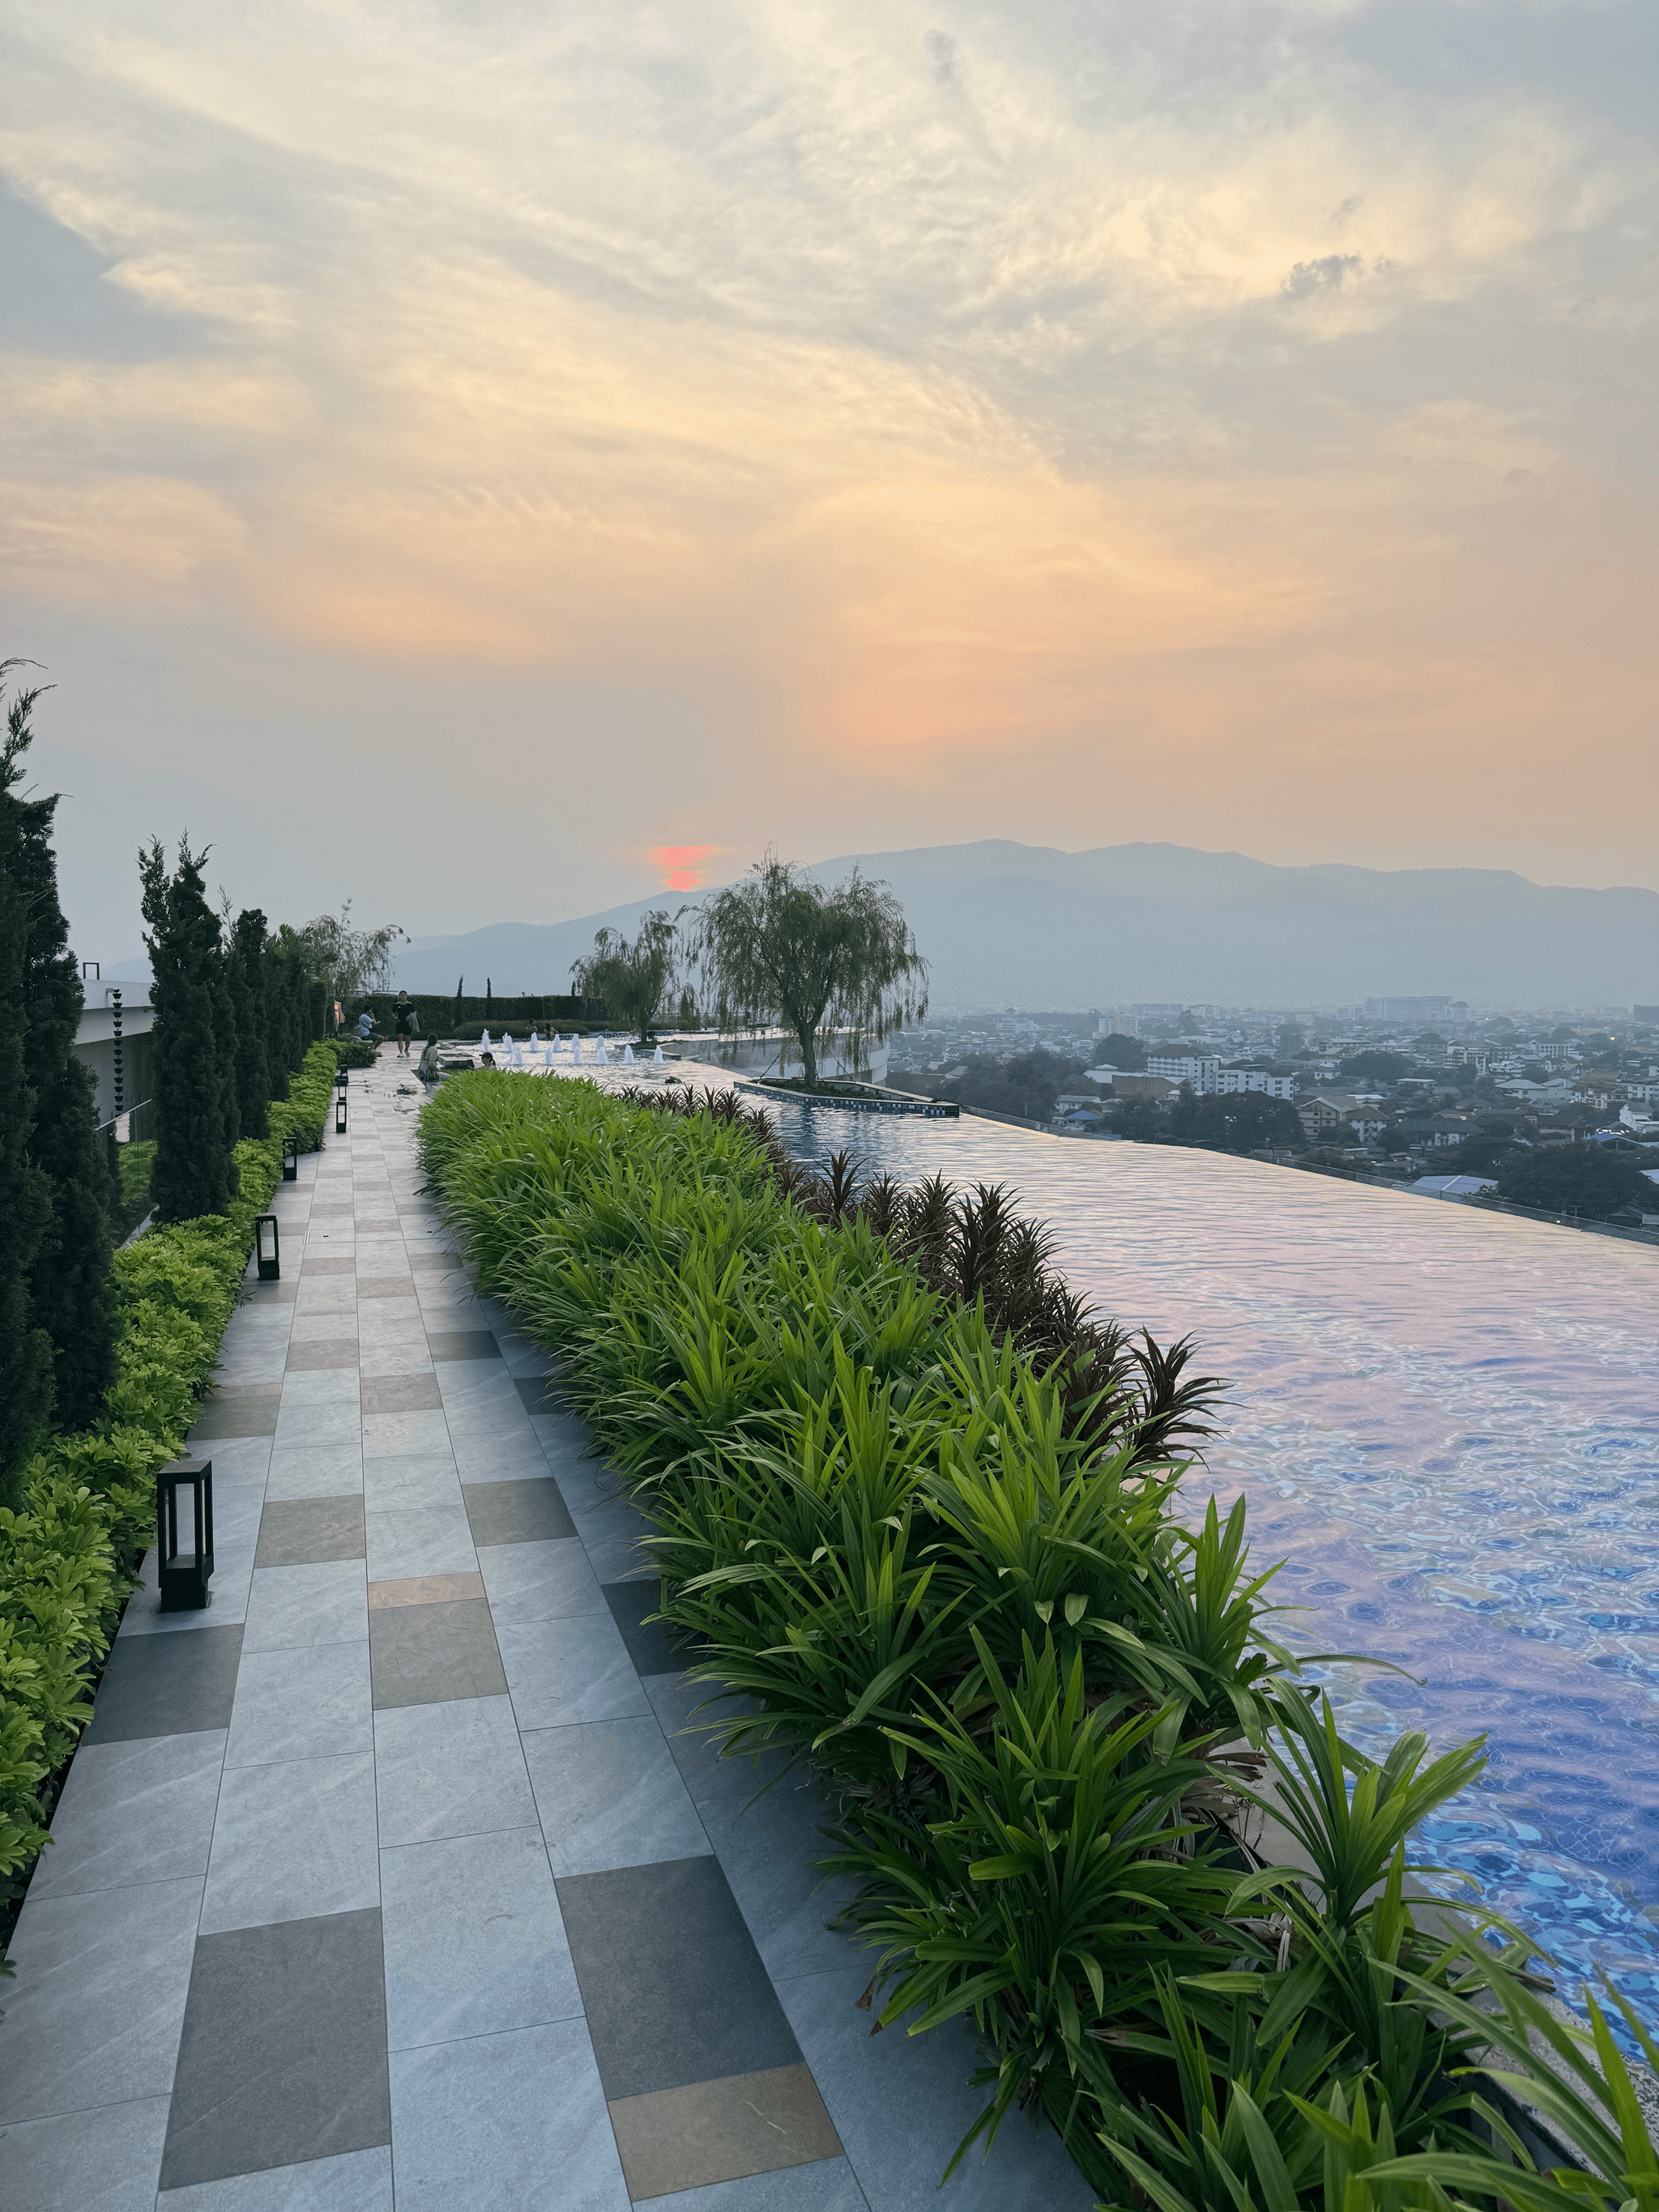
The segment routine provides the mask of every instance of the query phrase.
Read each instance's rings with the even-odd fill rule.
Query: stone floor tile
[[[360,1444],[354,1443],[329,1445],[279,1445],[271,1453],[265,1496],[268,1501],[352,1494],[362,1491],[363,1459]]]
[[[274,1449],[272,1437],[217,1440],[204,1455],[213,1468],[216,1505],[221,1493],[265,1478]]]
[[[401,1304],[414,1301],[416,1294],[414,1278],[405,1265],[404,1271],[374,1274],[359,1273],[356,1279],[357,1295],[360,1300],[386,1301]]]
[[[691,1682],[680,1674],[645,1678],[644,1687],[695,1803],[701,1806],[714,1801],[734,1800],[740,1806],[783,1774],[790,1763],[783,1752],[767,1752],[758,1761],[748,1755],[720,1756],[720,1723],[728,1719],[756,1714],[761,1710],[752,1699],[719,1694],[713,1686]]]
[[[174,1735],[82,1744],[76,1753],[51,1822],[52,1839],[34,1868],[28,1894],[34,1899],[205,1875],[226,1741],[223,1729]]]
[[[222,1351],[213,1371],[213,1387],[216,1389],[268,1382],[282,1383],[288,1364],[285,1344],[279,1342],[268,1346],[246,1346],[234,1352]]]
[[[524,1826],[536,1822],[535,1806],[509,1699],[501,1697],[377,1710],[374,1720],[380,1834],[382,1847]]]
[[[373,1752],[373,1733],[368,1651],[359,1641],[243,1654],[224,1763],[228,1768],[289,1761]]]
[[[385,2146],[391,2139],[380,1914],[367,1909],[204,1935],[197,1945],[161,2172],[164,2191]]]
[[[376,1456],[365,1462],[365,1503],[370,1513],[432,1508],[464,1509],[464,1499],[453,1458],[449,1455],[415,1454],[405,1455]]]
[[[667,2194],[650,2199],[651,2212],[869,2212],[869,2202],[844,2155],[768,2174],[763,2173]]]
[[[463,1486],[463,1498],[475,1545],[496,1547],[574,1537],[576,1529],[552,1476],[545,1474],[526,1480],[503,1480]]]
[[[601,2078],[609,2100],[796,2064],[803,2056],[721,1871],[712,1856],[692,1856],[676,1862],[559,1878],[556,1887]]]
[[[361,1382],[362,1411],[366,1416],[442,1411],[443,1403],[434,1372],[411,1372],[404,1370],[362,1376]]]
[[[291,1367],[283,1382],[283,1413],[287,1414],[298,1411],[344,1410],[348,1414],[359,1407],[361,1386],[356,1365],[356,1348],[355,1334],[349,1340],[352,1356],[349,1363],[303,1372]]]
[[[375,1456],[405,1456],[434,1452],[441,1455],[451,1453],[451,1438],[447,1422],[442,1410],[363,1414],[360,1425],[365,1459]]]
[[[157,2201],[156,2212],[394,2212],[391,2146],[374,2148],[165,2191]]]
[[[361,1494],[349,1494],[266,1502],[261,1518],[255,1570],[363,1558],[365,1551],[364,1501]]]
[[[226,1768],[222,1786],[201,1920],[203,1933],[348,1912],[379,1905],[374,1765],[372,1754],[295,1759],[278,1765]]]
[[[274,1382],[239,1385],[215,1389],[203,1406],[189,1433],[191,1449],[221,1439],[272,1435],[276,1428],[283,1384]]]
[[[384,1849],[381,1863],[389,2039],[392,2050],[581,2017],[580,2000],[540,1832],[533,1826]]]
[[[359,1356],[358,1340],[355,1334],[291,1339],[286,1351],[284,1378],[302,1374],[336,1372],[357,1370]],[[330,1392],[330,1402],[336,1395],[343,1397],[345,1394]],[[317,1402],[296,1398],[293,1402]]]
[[[274,1650],[317,1644],[368,1643],[365,1563],[360,1559],[257,1571],[253,1576],[243,1645],[248,1652]]]
[[[523,1747],[553,1871],[557,1875],[584,1874],[701,1855],[711,1850],[710,1843],[654,1716],[524,1732]]]
[[[644,1677],[675,1672],[689,1666],[699,1647],[685,1632],[654,1617],[660,1611],[662,1595],[659,1577],[617,1582],[602,1585],[603,1594],[638,1672]]]
[[[96,1693],[93,1719],[82,1741],[89,1744],[225,1729],[228,1725],[244,1634],[240,1626],[198,1626],[191,1635],[119,1637],[112,1647]],[[180,1617],[200,1623],[205,1617],[200,1613]]]
[[[304,1311],[295,1315],[289,1340],[289,1349],[335,1343],[355,1346],[358,1336],[358,1317],[355,1311],[343,1313]]]
[[[228,1540],[218,1528],[219,1516],[216,1509],[216,1552],[207,1610],[162,1611],[157,1585],[154,1548],[145,1555],[139,1583],[125,1605],[118,1634],[118,1640],[193,1632],[206,1626],[226,1627],[240,1625],[245,1615],[255,1550],[253,1536]],[[249,1486],[256,1500],[262,1494],[258,1485]]]
[[[308,1285],[331,1277],[355,1277],[356,1263],[351,1258],[307,1255],[303,1267],[302,1278]]]
[[[396,1377],[430,1379],[434,1372],[423,1337],[408,1340],[401,1334],[383,1337],[372,1331],[361,1340],[359,1367],[366,1394],[370,1381],[390,1380]]]
[[[375,1580],[403,1579],[427,1574],[477,1571],[477,1562],[464,1506],[459,1504],[371,1510],[366,1515],[369,1575]],[[374,1463],[365,1460],[365,1480],[370,1481]]]
[[[398,1607],[370,1607],[369,1618],[374,1709],[491,1698],[507,1688],[488,1604],[481,1599]]]
[[[275,1439],[277,1449],[316,1446],[361,1446],[362,1442],[362,1415],[355,1402],[349,1404],[320,1407],[297,1404],[283,1409],[276,1426]]]
[[[812,1974],[783,1981],[777,1990],[872,2212],[895,2212],[935,2201],[939,2180],[961,2139],[984,2106],[986,2092],[969,2084],[981,2060],[971,2029],[957,2022],[913,2039],[898,2025],[872,2038],[870,2018],[855,2003],[868,1981],[872,1960],[866,1956],[841,1972]],[[953,2176],[946,2199],[954,2212],[1091,2212],[1098,2194],[1085,2183],[1051,2127],[1035,2128],[1011,2115],[988,2159],[973,2154]]]
[[[499,1345],[493,1332],[488,1329],[434,1330],[428,1326],[428,1339],[434,1360],[444,1362],[498,1360],[500,1357]]]
[[[0,2124],[169,2094],[203,1892],[202,1880],[192,1878],[54,1897],[27,1897],[9,1950],[17,1977],[7,1982],[0,2033]]]
[[[462,1407],[480,1415],[492,1407],[517,1422],[528,1418],[513,1378],[499,1358],[447,1359],[441,1352],[434,1351],[447,1404]],[[458,1332],[468,1336],[483,1332]],[[428,1323],[428,1342],[434,1334]]]
[[[548,1476],[552,1470],[527,1425],[510,1430],[473,1425],[459,1413],[449,1414],[450,1433],[456,1464],[463,1481],[469,1484],[537,1480]]]
[[[824,1832],[836,1826],[836,1807],[799,1767],[760,1795],[757,1780],[748,1793],[713,1798],[699,1807],[703,1824],[769,1972],[775,1980],[811,1972],[839,1970],[854,1956],[849,1937],[827,1925],[857,1892],[858,1883],[850,1877],[825,1878],[816,1863],[829,1848]],[[752,1778],[754,1771],[745,1760],[742,1770]]]
[[[478,1546],[477,1557],[497,1628],[508,1622],[536,1620],[606,1610],[606,1601],[579,1540],[568,1538],[495,1547]]]
[[[168,2098],[160,2095],[76,2112],[69,2124],[58,2116],[8,2126],[0,2144],[6,2212],[153,2212],[168,2112]]]
[[[250,1305],[256,1310],[266,1311],[295,1305],[299,1286],[296,1274],[291,1273],[286,1277],[261,1284],[254,1281],[247,1285]],[[289,1253],[289,1267],[297,1269],[300,1254],[297,1249]]]
[[[458,1573],[369,1583],[368,1594],[370,1612],[379,1609],[485,1599],[486,1592],[483,1577],[477,1573]]]
[[[496,1636],[520,1729],[558,1728],[575,1723],[631,1717],[649,1712],[649,1705],[619,1633],[608,1613],[500,1624]]]
[[[346,1273],[338,1279],[324,1278],[314,1282],[308,1279],[317,1262],[308,1253],[307,1273],[299,1282],[294,1304],[296,1320],[301,1316],[320,1316],[355,1313],[356,1302],[354,1275],[355,1261],[349,1255],[341,1255]]]
[[[629,2202],[586,2030],[580,2020],[395,2052],[392,2066],[393,2132],[398,2212],[547,2212],[550,2176],[558,2176],[558,2212],[629,2212]]]
[[[623,2170],[634,2201],[659,2197],[674,2191],[841,2158],[841,2145],[807,2067],[798,2064],[611,2101],[609,2108]]]

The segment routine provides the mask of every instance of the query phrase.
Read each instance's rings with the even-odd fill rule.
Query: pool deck
[[[208,1612],[161,1615],[150,1577],[129,1606],[11,1948],[17,1978],[0,1984],[0,2200],[9,2212],[611,2212],[641,2202],[697,2212],[1084,2211],[1094,2200],[1051,2135],[1012,2122],[988,2163],[975,2154],[941,2195],[934,2185],[981,2102],[967,2030],[875,2035],[857,2004],[870,1963],[824,1923],[839,1899],[809,1863],[827,1807],[792,1779],[751,1803],[763,1775],[711,1756],[661,1628],[636,1515],[548,1390],[548,1358],[472,1289],[419,1182],[411,1076],[390,1053],[349,1083],[350,1127],[278,1190],[283,1275],[238,1308],[191,1447],[214,1462],[217,1565]]]

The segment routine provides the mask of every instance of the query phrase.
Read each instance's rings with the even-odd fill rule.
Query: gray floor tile
[[[356,1262],[349,1258],[307,1255],[302,1270],[303,1279],[308,1285],[314,1281],[331,1278],[355,1278]],[[313,1202],[313,1209],[327,1201],[320,1196]]]
[[[363,1498],[360,1493],[266,1502],[261,1519],[255,1570],[363,1558],[365,1550]]]
[[[764,1962],[775,1980],[812,1972],[840,1970],[854,1958],[849,1938],[825,1925],[857,1891],[857,1882],[845,1876],[827,1881],[815,1863],[828,1849],[823,1832],[837,1823],[834,1806],[800,1768],[761,1796],[717,1797],[701,1807],[703,1823]]]
[[[399,1336],[386,1336],[372,1334],[364,1337],[360,1347],[360,1370],[367,1397],[369,1382],[393,1377],[432,1379],[434,1371],[423,1340],[412,1344]],[[425,1406],[441,1401],[422,1401]]]
[[[354,1280],[343,1279],[313,1283],[303,1279],[299,1284],[295,1304],[295,1314],[349,1314],[356,1312],[356,1295]],[[307,1251],[307,1271],[317,1264]],[[345,1260],[348,1271],[356,1267],[354,1260]],[[325,1243],[323,1248],[325,1252],[331,1248]]]
[[[340,1345],[348,1351],[356,1347],[360,1328],[356,1313],[308,1312],[296,1312],[290,1322],[289,1350],[302,1346]]]
[[[0,2149],[7,2212],[153,2212],[167,2118],[168,2099],[163,2095],[77,2112],[70,2124],[56,2116],[7,2127]]]
[[[359,1274],[356,1281],[359,1300],[411,1303],[415,1300],[415,1285],[412,1274],[405,1273],[375,1275]]]
[[[695,1803],[700,1806],[715,1800],[732,1800],[739,1807],[768,1785],[788,1786],[779,1780],[790,1764],[784,1752],[768,1752],[757,1761],[750,1756],[720,1757],[719,1724],[726,1719],[759,1712],[755,1700],[722,1694],[715,1685],[694,1683],[682,1675],[647,1677],[644,1686]]]
[[[629,2212],[629,2202],[585,2027],[574,2021],[395,2052],[391,2070],[398,2212],[547,2212],[550,2176],[558,2176],[558,2212]]]
[[[842,2158],[839,2140],[805,2064],[798,2064],[611,2101],[609,2108],[626,2179],[635,2202],[657,2198],[699,2185],[714,2185]]]
[[[119,1637],[111,1649],[95,1697],[94,1717],[82,1741],[90,1744],[225,1729],[228,1725],[244,1634],[240,1625],[197,1628],[188,1634]],[[174,1617],[203,1620],[200,1614]]]
[[[382,2146],[168,2191],[160,2197],[155,2212],[394,2212],[391,2146]]]
[[[341,1406],[285,1405],[274,1432],[277,1449],[313,1446],[362,1446],[362,1417],[355,1403]]]
[[[357,1408],[360,1395],[360,1382],[354,1362],[350,1367],[311,1371],[293,1371],[286,1375],[283,1387],[283,1411],[285,1415],[296,1409],[318,1411],[334,1410],[349,1413]]]
[[[272,1438],[265,1437],[255,1438],[229,1439],[216,1442],[207,1455],[213,1469],[216,1505],[221,1495],[262,1479],[268,1474],[273,1447]]]
[[[32,1899],[125,1886],[205,1876],[225,1746],[225,1732],[216,1730],[156,1738],[82,1743],[76,1753],[52,1821],[52,1841],[38,1862],[28,1887]]]
[[[970,2087],[970,2077],[981,2062],[971,2030],[957,2022],[913,2039],[898,2024],[872,2038],[869,2014],[855,2008],[873,1962],[868,1955],[842,1972],[807,1975],[780,1984],[780,1996],[872,2212],[902,2212],[939,2202],[937,2185],[957,2144],[984,2106],[986,2091]],[[952,2179],[945,2202],[969,2212],[1090,2212],[1098,2195],[1084,2180],[1051,2128],[1036,2129],[1015,2115],[1006,2123],[988,2160],[971,2154]]]
[[[771,2173],[759,2173],[742,2179],[663,2195],[650,2200],[653,2212],[868,2212],[868,2202],[844,2155]]]
[[[138,1586],[127,1603],[118,1633],[120,1639],[196,1632],[208,1624],[218,1628],[239,1626],[244,1616],[254,1548],[252,1540],[228,1541],[218,1529],[216,1509],[216,1552],[209,1606],[205,1610],[162,1611],[157,1586],[154,1549],[146,1554]],[[256,1501],[261,1494],[258,1486],[251,1485],[248,1492]]]
[[[475,1545],[481,1547],[512,1545],[574,1537],[577,1532],[552,1476],[545,1474],[530,1480],[495,1481],[463,1486],[463,1495]]]
[[[286,1350],[285,1371],[288,1376],[334,1370],[355,1370],[358,1364],[358,1344],[356,1335],[309,1339],[301,1337],[297,1332]]]
[[[249,1284],[249,1297],[255,1310],[294,1305],[299,1286],[296,1277],[290,1275],[273,1282]],[[297,1257],[290,1256],[290,1267],[298,1265]]]
[[[313,1644],[368,1642],[365,1563],[360,1559],[258,1571],[252,1577],[243,1646],[247,1651],[269,1651]]]
[[[293,1759],[373,1753],[373,1733],[368,1650],[358,1641],[243,1654],[225,1759],[228,1767],[276,1764]]]
[[[452,1417],[451,1441],[461,1480],[468,1485],[541,1479],[551,1473],[546,1459],[528,1426],[521,1431],[503,1432],[471,1427],[459,1417]]]
[[[479,1547],[477,1557],[497,1628],[504,1624],[606,1611],[606,1601],[579,1540],[568,1538],[494,1547]]]
[[[696,1657],[698,1646],[682,1630],[654,1618],[661,1607],[661,1583],[657,1577],[602,1584],[604,1595],[635,1667],[642,1677],[681,1671]]]
[[[272,1435],[275,1431],[282,1392],[281,1383],[234,1386],[214,1390],[204,1405],[189,1434],[191,1447],[219,1439]]]
[[[213,1371],[213,1387],[220,1389],[272,1382],[281,1384],[288,1365],[284,1347],[280,1342],[267,1346],[245,1345],[234,1350],[223,1346]]]
[[[550,1394],[556,1386],[556,1378],[550,1373],[540,1370],[523,1372],[510,1365],[514,1387],[526,1413],[544,1416],[555,1410],[556,1402]]]
[[[198,1878],[26,1899],[9,1950],[17,1978],[5,1984],[4,2017],[0,2020],[0,2124],[167,2094],[170,2090],[203,1889]]]
[[[361,1382],[362,1411],[366,1416],[441,1410],[443,1403],[434,1373],[392,1372],[363,1376]]]
[[[374,1761],[371,1754],[289,1760],[280,1765],[227,1767],[222,1780],[201,1922],[204,1933],[349,1912],[379,1905]]]
[[[435,1453],[441,1455],[452,1454],[450,1431],[443,1412],[436,1411],[363,1414],[360,1423],[365,1459],[374,1456],[404,1456]]]
[[[272,1451],[264,1496],[268,1502],[362,1493],[363,1462],[361,1445],[356,1442],[326,1446],[278,1446]]]
[[[488,1602],[481,1599],[397,1607],[371,1607],[369,1616],[374,1709],[496,1697],[507,1688]]]
[[[500,1355],[499,1345],[493,1333],[488,1329],[429,1331],[428,1339],[434,1360],[441,1362],[498,1359]]]
[[[611,2100],[794,2064],[803,2057],[718,1863],[711,1857],[696,1856],[665,1863],[558,1879],[557,1891],[605,2094]]]
[[[465,1508],[458,1502],[453,1505],[372,1510],[367,1516],[369,1576],[375,1580],[404,1579],[421,1575],[477,1571],[477,1562]],[[370,1479],[369,1463],[366,1461],[366,1481]]]
[[[590,1873],[694,1856],[710,1850],[710,1843],[653,1716],[639,1719],[602,1722],[524,1733],[523,1746],[553,1870],[558,1875]]]
[[[399,1510],[440,1506],[453,1509],[465,1505],[453,1455],[428,1454],[379,1457],[365,1462],[364,1496],[368,1510]]]
[[[389,2037],[393,2050],[580,2017],[581,2004],[539,1829],[528,1827],[385,1849],[381,1864]]]
[[[380,1833],[382,1847],[526,1826],[538,1817],[509,1699],[500,1697],[377,1710],[374,1721]]]
[[[482,1574],[465,1572],[371,1583],[368,1589],[370,1612],[384,1608],[484,1600],[487,1595]]]
[[[362,1910],[204,1935],[197,1946],[162,2167],[162,2185],[170,2190],[385,2145],[391,2136],[380,1911]]]
[[[651,1710],[617,1629],[608,1613],[501,1624],[496,1635],[520,1727],[526,1729],[562,1727],[574,1723],[632,1717]]]

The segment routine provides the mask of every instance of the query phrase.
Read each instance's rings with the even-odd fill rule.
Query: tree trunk
[[[816,1088],[818,1079],[816,1051],[816,1024],[798,1027],[796,1033],[803,1060],[803,1073],[805,1087],[809,1090]]]

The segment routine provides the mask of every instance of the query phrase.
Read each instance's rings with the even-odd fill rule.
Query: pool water
[[[783,1106],[775,1114],[781,1139],[804,1162],[841,1150],[906,1181],[938,1170],[958,1185],[1002,1181],[1060,1233],[1059,1267],[1103,1310],[1165,1339],[1194,1334],[1202,1370],[1227,1377],[1231,1391],[1194,1495],[1248,1496],[1256,1562],[1285,1561],[1272,1590],[1309,1612],[1280,1616],[1279,1633],[1304,1650],[1358,1650],[1408,1668],[1419,1683],[1361,1663],[1324,1668],[1346,1731],[1376,1751],[1397,1730],[1420,1726],[1441,1746],[1485,1732],[1491,1758],[1485,1777],[1424,1832],[1435,1857],[1477,1875],[1486,1897],[1554,1956],[1564,1996],[1602,1967],[1659,2033],[1659,1249],[1201,1152],[1047,1137],[981,1121],[926,1121]]]

